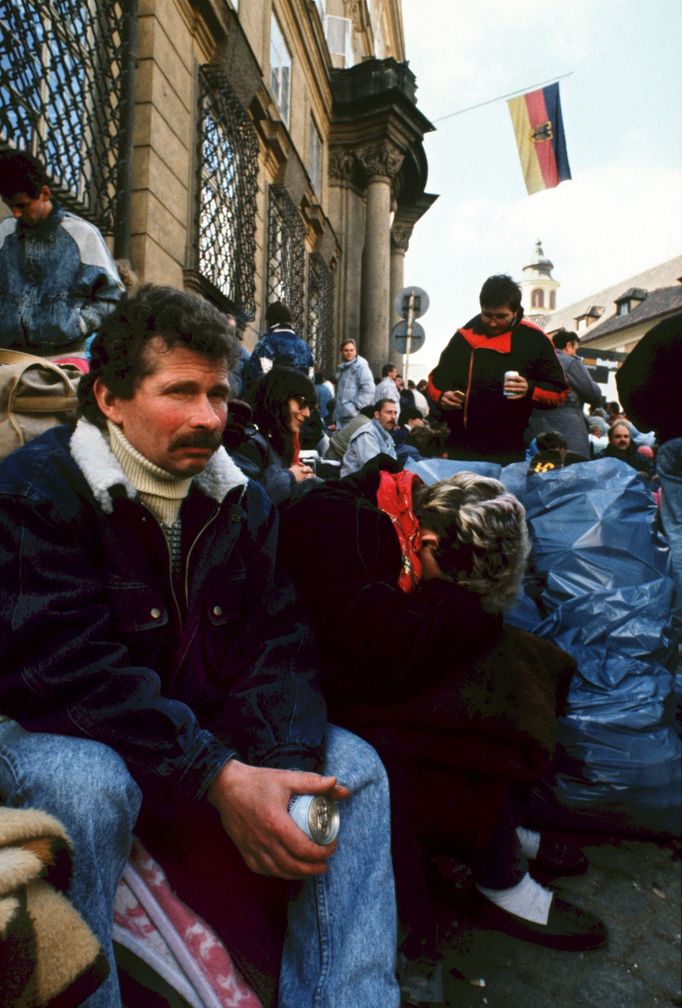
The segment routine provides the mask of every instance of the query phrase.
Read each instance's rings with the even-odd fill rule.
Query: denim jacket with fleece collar
[[[56,205],[46,219],[35,227],[26,227],[11,217],[0,222],[0,347],[48,355],[81,348],[88,335],[93,332],[122,296],[123,288],[116,267],[102,236],[95,226]]]
[[[247,480],[221,447],[203,473],[196,477],[182,506],[183,560],[181,576],[173,583],[168,546],[159,524],[138,498],[98,428],[81,419],[72,435],[69,427],[56,427],[7,458],[0,467],[0,710],[29,730],[92,737],[120,752],[144,788],[165,782],[197,797],[203,794],[220,767],[233,755],[251,764],[313,770],[319,758],[326,721],[324,704],[316,680],[317,658],[306,623],[300,619],[292,586],[275,561],[277,521],[273,507],[258,484]]]

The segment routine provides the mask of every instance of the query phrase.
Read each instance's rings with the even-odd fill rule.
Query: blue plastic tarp
[[[498,478],[525,505],[532,547],[524,586],[507,618],[509,622],[554,642],[576,660],[578,670],[571,683],[565,715],[560,719],[555,797],[564,808],[609,815],[614,825],[655,832],[678,832],[682,789],[680,740],[674,726],[674,648],[670,622],[672,591],[667,544],[658,526],[655,504],[643,478],[632,468],[616,459],[599,459],[529,476],[525,462],[501,468],[487,463],[457,463],[439,459],[415,464],[414,469],[427,483],[467,469]]]

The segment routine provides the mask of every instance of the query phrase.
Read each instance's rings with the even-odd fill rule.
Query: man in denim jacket
[[[87,339],[122,296],[123,288],[116,267],[102,236],[95,226],[55,204],[44,170],[36,159],[27,154],[0,152],[0,195],[14,216],[0,222],[0,347],[24,351],[47,357],[81,352]]]
[[[342,360],[337,370],[335,404],[333,418],[337,431],[346,425],[363,407],[368,406],[375,401],[375,383],[368,362],[358,354],[355,339],[345,339],[340,346]]]
[[[61,819],[74,841],[75,871],[70,896],[110,956],[114,890],[127,856],[141,792],[144,800],[135,831],[166,870],[173,887],[222,936],[265,1005],[274,1003],[280,960],[278,1004],[284,1008],[380,1005],[397,1008],[399,997],[393,973],[396,937],[386,778],[374,751],[346,731],[326,725],[324,704],[316,680],[317,657],[290,583],[276,563],[277,512],[259,485],[246,479],[220,444],[227,416],[228,367],[234,356],[224,316],[197,296],[148,284],[108,315],[91,348],[91,369],[79,388],[81,418],[74,429],[57,427],[7,458],[0,468],[0,705],[0,797],[7,805],[40,807]],[[326,847],[309,840],[288,815],[288,802],[297,793],[326,795],[342,801],[339,840]],[[119,1006],[115,969],[88,1007]],[[281,879],[305,881],[293,894]]]

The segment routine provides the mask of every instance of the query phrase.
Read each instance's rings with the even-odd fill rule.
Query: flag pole
[[[485,101],[431,120],[434,124],[475,109],[485,106],[489,104],[522,94],[545,85],[568,77],[572,75],[573,71],[564,74],[555,76],[546,80]]]

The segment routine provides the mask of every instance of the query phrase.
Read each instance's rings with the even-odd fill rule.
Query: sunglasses
[[[304,409],[308,407],[312,408],[313,405],[305,395],[296,393],[291,393],[287,398],[294,400],[300,409]]]

